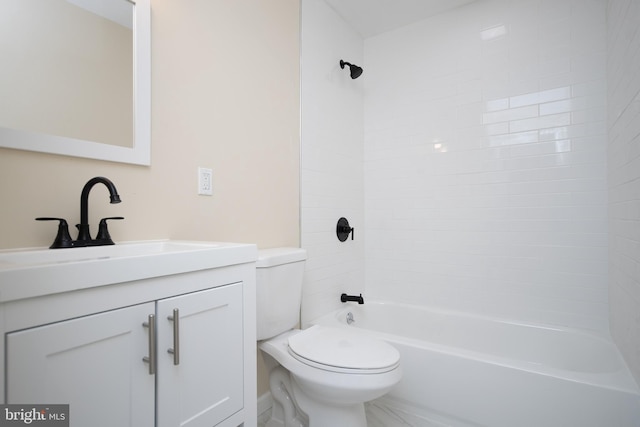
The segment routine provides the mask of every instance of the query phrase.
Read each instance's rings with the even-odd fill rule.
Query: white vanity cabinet
[[[177,427],[256,426],[255,263],[257,252],[254,245],[239,245],[250,246],[234,263],[172,274],[58,292],[44,289],[42,293],[22,298],[8,297],[12,292],[3,293],[4,277],[0,268],[0,329],[3,333],[0,352],[4,390],[0,390],[5,403],[34,404],[70,404],[70,427]]]
[[[142,322],[155,308],[153,303],[143,304],[24,330],[7,334],[6,344],[7,356],[7,403],[29,403],[70,404],[71,426],[154,426],[155,380],[140,362],[148,353],[148,333],[142,326]]]
[[[242,282],[160,301],[157,304],[158,358],[157,393],[157,427],[194,426],[213,426],[243,408],[243,397]]]

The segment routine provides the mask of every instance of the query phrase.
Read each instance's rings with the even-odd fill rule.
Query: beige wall
[[[299,0],[192,0],[188,1],[152,0],[152,166],[144,167],[4,149],[0,151],[0,249],[49,245],[56,234],[55,224],[34,222],[36,216],[57,216],[66,218],[71,226],[79,222],[79,198],[83,184],[93,176],[106,176],[116,184],[122,199],[120,205],[109,205],[105,187],[95,186],[90,198],[90,222],[95,233],[99,217],[120,215],[127,219],[111,224],[111,236],[117,241],[164,238],[212,240],[256,243],[261,247],[299,245]],[[197,166],[211,167],[214,172],[214,196],[197,196]],[[268,390],[265,369],[260,364],[258,394]]]
[[[90,199],[90,222],[95,233],[99,217],[117,215],[127,218],[110,226],[112,237],[117,241],[164,238],[255,242],[261,247],[299,244],[299,0],[191,0],[187,2],[152,0],[152,166],[144,167],[4,149],[0,150],[0,248],[48,246],[55,236],[55,224],[34,222],[36,216],[59,216],[67,219],[71,227],[79,221],[79,201],[81,188],[90,177],[101,175],[110,178],[116,185],[122,198],[122,204],[109,206],[106,188],[95,186]],[[214,197],[197,196],[197,166],[211,167],[214,172]]]
[[[299,245],[299,156],[299,0],[192,0],[186,1],[152,0],[152,167],[135,166],[0,148],[0,248],[48,246],[55,236],[55,224],[34,222],[36,216],[57,216],[67,218],[71,227],[80,221],[80,189],[89,178],[100,175],[108,177],[115,183],[122,198],[121,205],[109,205],[106,188],[95,186],[90,198],[90,222],[95,233],[99,217],[122,215],[126,220],[111,223],[110,230],[115,241],[168,238],[230,241],[257,243],[259,247],[295,246]],[[211,167],[214,175],[214,196],[197,196],[197,166]],[[260,360],[258,394],[267,392],[266,372]]]

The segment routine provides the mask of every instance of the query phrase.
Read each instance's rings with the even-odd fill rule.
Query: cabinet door
[[[149,374],[148,366],[142,360],[148,353],[148,330],[142,326],[149,314],[154,314],[155,304],[147,303],[7,334],[7,403],[29,404],[70,404],[70,427],[77,427],[154,427],[154,399],[155,377]]]
[[[157,306],[158,352],[157,403],[157,427],[211,427],[243,408],[243,341],[242,282],[158,301]],[[174,332],[178,334],[179,359],[175,365]],[[169,320],[176,308],[178,312],[178,329],[174,331],[175,321]]]

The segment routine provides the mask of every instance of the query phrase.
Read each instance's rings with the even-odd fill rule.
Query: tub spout
[[[346,293],[342,293],[340,298],[341,302],[345,303],[345,302],[349,301],[358,302],[358,304],[364,304],[364,299],[361,294],[358,296],[352,296],[346,294]]]

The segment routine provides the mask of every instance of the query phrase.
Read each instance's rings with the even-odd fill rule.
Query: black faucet
[[[92,241],[89,229],[88,210],[88,202],[89,194],[94,185],[101,183],[106,186],[110,194],[110,203],[113,204],[120,203],[121,201],[114,184],[108,179],[104,177],[94,177],[87,182],[82,189],[80,205],[80,224],[75,225],[78,229],[78,236],[73,246],[89,246],[107,244],[113,244],[111,240],[103,242],[99,239]],[[124,219],[121,217],[113,217],[107,219]],[[106,229],[106,220],[105,222],[105,231]]]
[[[344,303],[348,301],[356,302],[359,304],[364,304],[364,299],[361,294],[358,296],[354,296],[348,295],[344,292],[341,296],[340,300]]]
[[[114,244],[109,234],[107,226],[107,220],[120,220],[124,217],[110,217],[104,218],[100,221],[99,228],[96,239],[92,239],[89,231],[88,214],[88,200],[89,194],[94,185],[98,183],[104,184],[108,189],[110,193],[110,203],[114,204],[121,202],[115,186],[109,179],[102,177],[96,177],[89,180],[83,188],[81,195],[81,222],[75,226],[79,229],[77,241],[72,240],[69,234],[68,225],[66,220],[62,218],[48,217],[39,217],[35,220],[42,221],[59,221],[58,233],[53,243],[49,248],[54,249],[93,246],[110,245]]]

